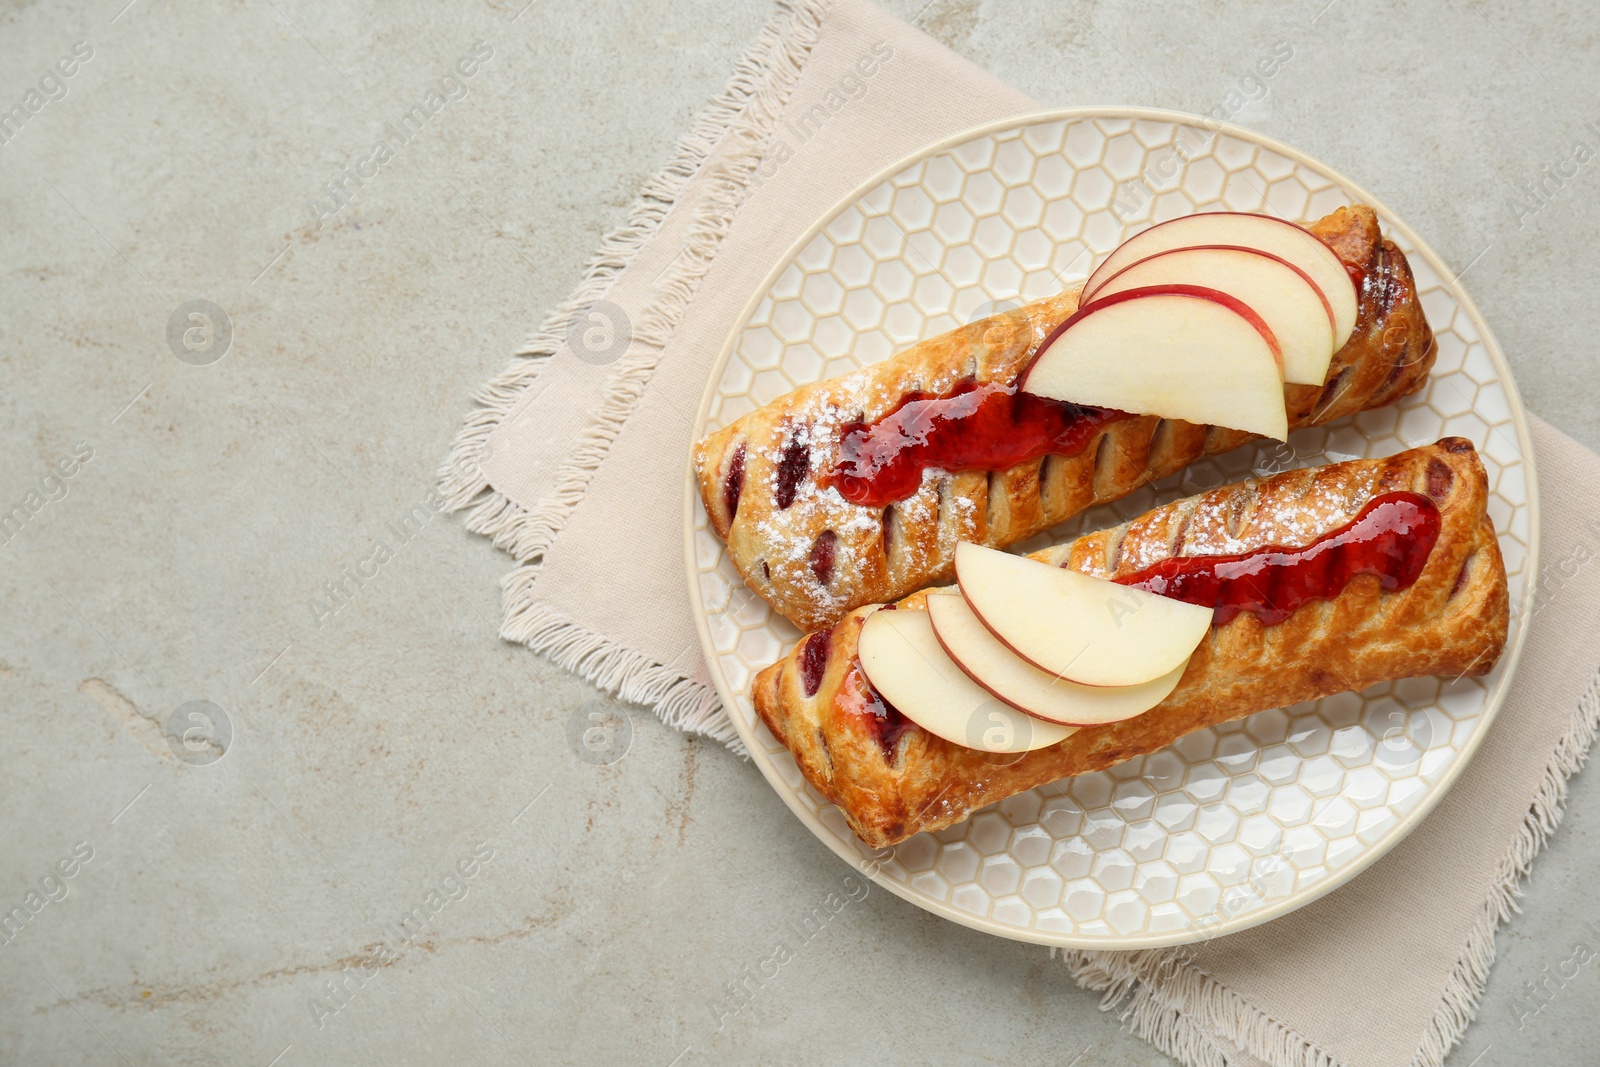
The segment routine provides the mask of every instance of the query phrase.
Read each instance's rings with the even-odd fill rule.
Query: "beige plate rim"
[[[1432,248],[1379,199],[1337,170],[1281,142],[1245,128],[1176,110],[1104,106],[1034,111],[976,126],[933,142],[881,170],[840,199],[793,243],[755,290],[734,323],[709,374],[695,418],[692,442],[701,438],[716,391],[743,330],[762,299],[790,263],[833,219],[877,186],[920,161],[976,138],[1038,123],[1092,119],[1167,122],[1192,126],[1237,138],[1279,154],[1334,181],[1377,212],[1389,228],[1401,232],[1440,277],[1469,316],[1505,389],[1525,466],[1529,514],[1529,544],[1523,600],[1512,615],[1523,622],[1515,627],[1476,730],[1441,779],[1397,825],[1350,863],[1328,877],[1269,906],[1214,923],[1157,934],[1090,938],[1013,926],[964,912],[948,904],[922,895],[868,865],[801,803],[750,730],[732,710],[736,698],[718,663],[699,586],[694,543],[698,495],[691,442],[687,461],[683,510],[685,563],[692,611],[707,670],[737,732],[752,759],[789,808],[823,843],[887,890],[925,910],[977,930],[1015,940],[1072,949],[1130,950],[1189,944],[1257,926],[1309,904],[1350,881],[1393,848],[1427,817],[1466,769],[1498,715],[1522,655],[1539,572],[1540,516],[1537,475],[1527,418],[1512,372],[1478,307]]]

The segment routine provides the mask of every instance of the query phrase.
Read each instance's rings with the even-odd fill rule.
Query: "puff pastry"
[[[1059,744],[1023,755],[994,755],[948,743],[884,708],[860,672],[856,641],[871,607],[851,611],[836,626],[813,633],[753,681],[755,710],[773,734],[791,750],[807,780],[843,811],[855,833],[872,848],[961,821],[974,811],[1016,793],[1160,749],[1195,730],[1269,709],[1409,676],[1483,674],[1494,667],[1507,637],[1508,597],[1504,567],[1486,506],[1487,482],[1482,462],[1466,439],[1449,438],[1393,456],[1291,471],[1178,500],[1117,527],[1036,553],[1033,557],[1102,577],[1127,577],[1167,558],[1248,552],[1268,546],[1300,547],[1347,523],[1380,493],[1413,492],[1427,496],[1439,508],[1440,532],[1418,578],[1407,588],[1384,592],[1376,575],[1358,575],[1331,599],[1309,601],[1281,622],[1267,625],[1248,612],[1214,628],[1193,655],[1177,688],[1156,708],[1123,722],[1081,729]],[[926,591],[898,602],[899,610],[922,610]]]
[[[857,606],[890,600],[952,575],[954,544],[964,540],[1000,547],[1022,541],[1098,503],[1117,499],[1204,456],[1236,448],[1252,438],[1238,431],[1136,415],[1093,428],[1076,454],[1038,457],[992,473],[927,471],[913,494],[883,507],[850,504],[820,476],[835,462],[846,427],[880,420],[912,393],[945,395],[967,383],[1013,383],[1039,342],[1077,308],[1077,287],[1045,300],[959,328],[854,373],[796,390],[701,440],[695,450],[696,478],[710,522],[747,585],[803,630],[829,625]],[[1359,319],[1347,344],[1334,355],[1324,387],[1289,385],[1285,389],[1290,428],[1315,424],[1392,402],[1422,386],[1436,351],[1407,262],[1397,247],[1383,238],[1371,208],[1341,208],[1308,228],[1335,252],[1360,284]]]

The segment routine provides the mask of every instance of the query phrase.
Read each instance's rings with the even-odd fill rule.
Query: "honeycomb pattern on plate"
[[[806,785],[790,755],[756,719],[747,692],[754,673],[774,660],[800,635],[743,585],[698,508],[693,540],[709,665],[755,758],[830,847],[870,867],[878,881],[930,910],[1020,939],[1092,947],[1179,943],[1242,927],[1326,890],[1397,839],[1394,833],[1442,783],[1487,721],[1498,674],[1485,679],[1414,679],[1279,710],[1193,734],[1166,750],[1008,799],[947,830],[917,836],[874,860],[849,831],[841,814]],[[1081,118],[1036,122],[976,138],[913,163],[842,209],[785,265],[744,326],[711,396],[706,432],[801,385],[851,371],[923,338],[1079,282],[1105,253],[1150,223],[1206,209],[1261,211],[1306,221],[1357,199],[1332,176],[1241,137],[1165,121]],[[1524,432],[1515,421],[1506,365],[1454,290],[1398,233],[1390,233],[1409,255],[1440,350],[1430,385],[1401,404],[1209,460],[1112,505],[1090,510],[1025,549],[1113,524],[1171,499],[1253,475],[1351,457],[1384,455],[1453,434],[1472,439],[1484,457],[1514,605],[1525,602],[1531,521]]]

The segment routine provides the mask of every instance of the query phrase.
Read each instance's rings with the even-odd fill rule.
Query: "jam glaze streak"
[[[1127,413],[1057,401],[1019,391],[1014,383],[979,383],[969,378],[945,394],[909,392],[892,412],[872,423],[858,422],[844,426],[837,459],[821,476],[822,486],[835,488],[849,503],[878,509],[912,496],[921,485],[924,469],[935,468],[951,473],[970,471],[999,471],[1048,455],[1072,456],[1082,452],[1100,427],[1131,416]]]
[[[834,712],[857,721],[870,737],[876,741],[886,763],[894,764],[894,749],[915,724],[874,690],[858,659],[851,659],[850,664],[838,686],[838,699],[834,703]],[[834,629],[830,627],[808,636],[800,654],[800,683],[807,696],[815,696],[822,687],[822,675],[827,672],[827,653],[834,637]],[[897,605],[884,605],[877,611],[894,611]]]
[[[1350,581],[1361,575],[1376,575],[1385,592],[1407,588],[1419,578],[1440,533],[1441,519],[1438,507],[1428,497],[1412,492],[1391,492],[1374,497],[1350,522],[1297,549],[1272,545],[1241,554],[1175,557],[1113,581],[1189,603],[1214,608],[1213,625],[1222,627],[1244,612],[1252,613],[1264,626],[1281,622],[1308,601],[1336,598]]]
[[[901,738],[915,725],[871,688],[858,662],[854,662],[844,676],[835,708],[838,712],[861,723],[863,728],[878,744],[886,763],[893,763],[896,749]]]
[[[852,660],[841,681],[838,698],[834,705],[836,712],[860,723],[861,727],[878,745],[885,761],[892,764],[898,742],[914,725],[891,704],[874,690],[868,682],[858,660]],[[811,698],[819,691],[826,671],[834,629],[816,631],[805,639],[800,653],[800,676],[804,695]],[[879,610],[894,610],[897,605],[889,603]]]

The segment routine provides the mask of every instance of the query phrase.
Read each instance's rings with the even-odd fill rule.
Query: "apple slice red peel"
[[[1084,685],[1110,687],[1133,686],[1160,678],[1183,665],[1212,628],[1213,610],[965,541],[956,546],[955,567],[961,594],[983,625],[1012,652],[1043,671]]]
[[[1128,289],[1082,307],[1048,335],[1018,379],[1023,391],[1062,401],[1232,428],[1284,441],[1288,434],[1280,347],[1263,318],[1231,294],[1196,285],[1176,284]]]
[[[1167,284],[1194,284],[1230,293],[1265,319],[1279,343],[1286,382],[1322,386],[1334,352],[1335,316],[1326,296],[1306,272],[1285,258],[1255,248],[1226,245],[1203,245],[1166,250],[1129,264],[1095,289],[1094,302],[1128,289]]]
[[[1359,313],[1358,283],[1335,253],[1313,234],[1300,225],[1273,216],[1238,212],[1203,212],[1163,222],[1134,235],[1110,253],[1086,281],[1081,299],[1086,303],[1093,299],[1101,285],[1126,266],[1163,251],[1184,247],[1219,244],[1240,246],[1276,254],[1300,266],[1314,281],[1335,312],[1335,352],[1345,344],[1352,332]]]
[[[1187,661],[1154,680],[1127,686],[1087,686],[1043,671],[1017,656],[987,628],[960,593],[930,593],[925,604],[936,639],[953,662],[979,686],[1012,708],[1049,722],[1074,726],[1096,726],[1124,720],[1146,712],[1164,699],[1175,689],[1187,666]]]
[[[935,638],[927,611],[877,611],[866,617],[858,642],[858,660],[870,685],[905,716],[930,733],[958,746],[998,753],[1021,753],[1059,743],[1074,732],[1073,728],[1037,719],[1002,703],[970,679],[946,654]]]

